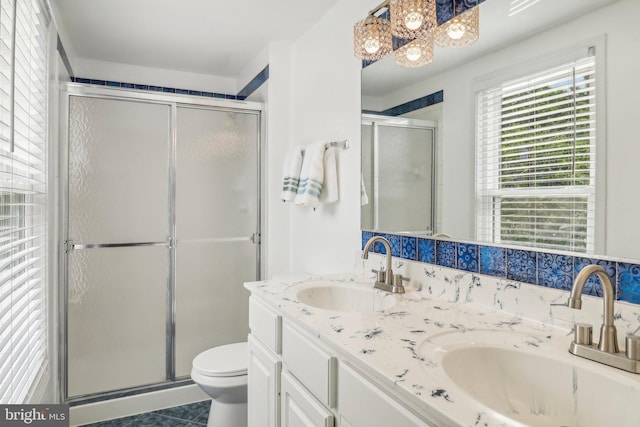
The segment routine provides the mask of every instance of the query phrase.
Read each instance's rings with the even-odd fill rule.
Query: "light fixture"
[[[479,37],[479,7],[474,7],[447,21],[437,28],[435,42],[438,45],[444,47],[461,47],[473,44]]]
[[[357,58],[365,60],[379,60],[391,53],[393,49],[392,44],[392,38],[389,21],[385,19],[369,15],[364,20],[357,22],[354,26],[354,54]]]
[[[420,67],[429,64],[433,61],[433,49],[434,43],[432,34],[429,33],[421,38],[416,39],[404,45],[395,51],[394,55],[396,64],[404,67],[413,68]]]
[[[436,10],[436,0],[391,0],[389,6],[391,18],[391,30],[393,35],[402,39],[415,39],[425,35],[435,29],[437,25]]]
[[[381,4],[369,12],[368,16],[354,25],[354,56],[365,61],[376,61],[382,59],[395,50],[395,63],[404,67],[414,68],[430,64],[434,56],[434,43],[443,47],[460,47],[472,44],[479,38],[479,6],[475,6],[456,16],[455,5],[461,2],[461,0],[450,1],[454,4],[453,18],[438,27],[437,20],[438,0],[384,0]],[[511,0],[515,1],[540,1],[538,0]]]

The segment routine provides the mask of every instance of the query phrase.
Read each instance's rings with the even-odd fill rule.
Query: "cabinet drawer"
[[[282,427],[334,427],[335,423],[333,414],[316,400],[307,390],[292,377],[283,371],[282,376]]]
[[[305,385],[318,400],[330,408],[336,406],[337,359],[316,345],[299,330],[285,321],[282,330],[282,350],[283,362],[292,374]]]
[[[281,316],[261,301],[251,296],[249,302],[249,325],[252,335],[257,338],[270,350],[277,354],[281,354]]]
[[[421,420],[415,415],[362,376],[341,362],[339,372],[338,407],[340,413],[340,426],[359,427],[417,427],[436,426],[431,424]]]

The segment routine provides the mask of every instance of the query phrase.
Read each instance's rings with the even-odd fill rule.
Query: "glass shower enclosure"
[[[62,330],[62,394],[68,403],[166,387],[189,379],[192,359],[201,351],[219,345],[246,340],[248,329],[248,297],[242,283],[260,278],[260,159],[261,105],[69,84],[63,92],[63,111],[68,113],[63,124],[61,163],[63,211],[61,216],[63,242],[61,314]]]
[[[363,229],[432,235],[435,226],[436,196],[435,184],[437,171],[435,131],[436,127],[435,122],[424,120],[363,114],[362,118],[361,135],[362,149],[361,160],[362,182],[369,202],[361,207],[361,224]]]

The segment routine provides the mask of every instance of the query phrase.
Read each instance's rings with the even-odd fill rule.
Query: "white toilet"
[[[196,356],[192,363],[191,376],[194,382],[212,398],[211,408],[207,427],[247,427],[247,381],[248,351],[247,342],[243,342],[216,347],[205,351]]]

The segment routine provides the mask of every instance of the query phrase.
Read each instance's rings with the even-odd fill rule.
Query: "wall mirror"
[[[640,64],[640,60],[633,54],[640,43],[640,29],[632,19],[640,13],[640,2],[632,0],[542,0],[525,2],[527,7],[514,8],[524,2],[512,0],[487,0],[480,4],[480,38],[475,44],[462,48],[435,48],[433,64],[418,68],[405,68],[395,65],[393,55],[362,69],[363,180],[369,203],[362,208],[362,229],[415,235],[443,233],[457,240],[541,248],[635,260],[640,259],[640,225],[636,219],[640,210],[640,181],[635,170],[640,148],[634,141],[637,131],[634,121],[635,101],[640,92],[627,83],[636,80],[633,72]],[[595,75],[592,111],[586,120],[595,123],[585,139],[593,141],[591,147],[594,157],[589,159],[587,178],[593,185],[593,194],[589,195],[591,210],[580,226],[589,229],[590,237],[585,245],[567,248],[526,240],[538,231],[530,231],[515,242],[505,241],[481,230],[477,174],[485,162],[476,159],[476,99],[483,90],[581,57],[594,57],[594,69],[587,75],[574,77],[576,88]],[[432,125],[432,149],[423,147],[420,153],[394,145],[380,148],[385,142],[380,138],[374,151],[369,148],[375,139],[372,124],[377,120],[384,126],[384,119],[412,128],[412,122]],[[392,117],[377,114],[422,97],[441,92],[442,101]],[[583,201],[572,196],[546,204],[535,202],[535,210],[551,213]],[[384,219],[384,212],[402,212],[410,209],[413,215],[395,215],[395,221]],[[381,195],[384,185],[395,195],[386,201]],[[397,171],[406,167],[405,176],[408,183],[398,181]],[[427,186],[418,179],[426,175],[431,177]],[[574,152],[574,164],[580,162],[580,150]],[[548,88],[564,96],[553,82]],[[523,204],[527,211],[534,208],[532,204]],[[409,158],[412,165],[419,163],[421,167],[407,166]],[[569,223],[564,229],[578,226]],[[405,135],[395,139],[412,139]],[[507,205],[502,198],[502,210]]]

